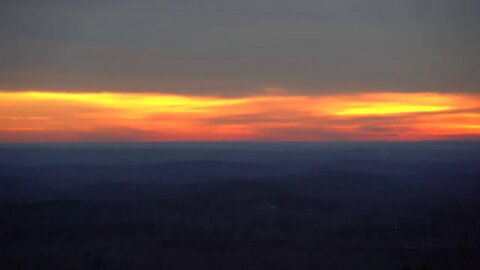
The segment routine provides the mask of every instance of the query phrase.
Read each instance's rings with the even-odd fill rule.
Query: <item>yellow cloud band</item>
[[[370,93],[345,95],[287,95],[283,93],[235,98],[194,96],[147,93],[67,93],[43,91],[9,92],[0,92],[0,141],[6,142],[21,141],[83,141],[87,140],[116,141],[122,140],[135,141],[232,140],[400,140],[447,139],[451,137],[468,137],[480,135],[480,97],[471,94],[413,93]]]

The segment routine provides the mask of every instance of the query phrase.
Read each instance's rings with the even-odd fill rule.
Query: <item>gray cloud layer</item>
[[[294,0],[166,0],[162,1],[144,0],[86,0],[82,1],[64,0],[5,0],[0,2],[0,89],[32,89],[135,91],[151,91],[219,95],[242,95],[260,91],[264,87],[284,88],[294,93],[324,93],[372,90],[478,92],[480,88],[480,15],[480,1],[472,0]]]

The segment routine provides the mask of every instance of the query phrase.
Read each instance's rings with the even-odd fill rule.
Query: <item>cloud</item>
[[[478,92],[480,88],[479,57],[477,50],[480,45],[479,30],[480,20],[476,11],[480,9],[480,2],[472,0],[398,1],[390,0],[331,0],[327,1],[305,0],[290,0],[199,1],[189,0],[179,1],[121,0],[77,1],[69,0],[21,1],[8,0],[0,2],[0,89],[9,90],[41,89],[51,91],[76,91],[163,92],[195,95],[222,96],[246,96],[261,93],[267,88],[286,89],[289,93],[314,95],[323,94],[394,91],[407,92],[431,91],[442,92]]]
[[[99,127],[101,128],[85,129],[65,128],[67,129],[57,128],[0,128],[0,141],[5,143],[32,142],[40,143],[49,142],[72,142],[76,141],[87,142],[115,142],[138,141],[167,140],[172,139],[159,132],[154,132],[122,127]]]
[[[448,138],[456,135],[469,136],[480,134],[480,96],[472,94],[413,93],[375,93],[305,96],[301,95],[257,95],[241,97],[217,97],[159,94],[107,93],[0,92],[0,129],[3,141],[36,141],[41,140],[58,141],[205,141],[306,140],[310,141],[321,140],[418,140]]]

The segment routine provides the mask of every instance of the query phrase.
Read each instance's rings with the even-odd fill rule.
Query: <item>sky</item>
[[[0,142],[131,141],[213,141],[259,140],[290,141],[425,140],[480,139],[480,15],[480,2],[472,0],[326,0],[242,0],[181,0],[114,0],[22,0],[2,0],[0,7]]]

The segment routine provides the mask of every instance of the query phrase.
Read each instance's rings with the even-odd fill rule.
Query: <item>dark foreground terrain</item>
[[[270,143],[110,144],[0,145],[0,269],[273,269],[391,269],[395,270],[446,269],[480,269],[480,142],[424,143],[352,143],[348,144]]]

